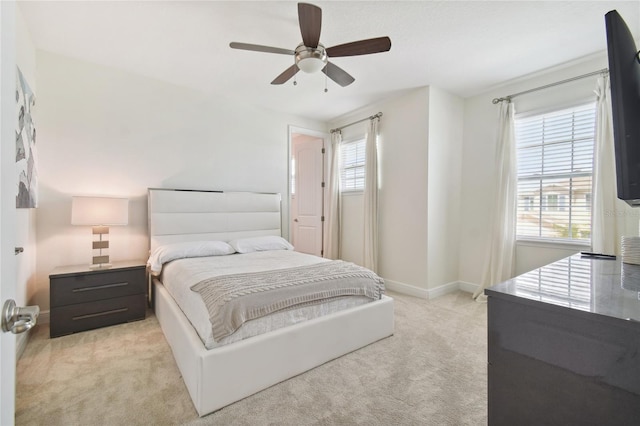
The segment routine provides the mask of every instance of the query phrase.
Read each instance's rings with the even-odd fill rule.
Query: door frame
[[[292,195],[291,190],[291,176],[292,170],[291,163],[293,152],[293,135],[298,134],[305,135],[318,138],[323,140],[323,148],[326,153],[330,152],[329,148],[331,141],[330,133],[289,125],[288,134],[288,146],[287,169],[287,205],[288,207],[286,229],[288,235],[291,240],[293,230],[291,229],[292,211],[292,206],[291,199]],[[323,174],[322,179],[325,184],[325,189],[328,187],[327,180],[329,174],[327,169],[328,163],[326,157],[324,157],[322,170]],[[326,202],[326,198],[327,196],[326,189],[323,193],[322,214],[324,217]],[[326,222],[323,222],[322,226],[323,248],[324,251],[324,237],[326,233],[325,226]]]
[[[17,122],[15,97],[16,83],[16,1],[0,1],[0,144],[0,258],[0,310],[7,299],[15,299],[17,294],[15,251],[15,226],[16,218],[15,195],[16,188],[15,155],[15,127]],[[0,425],[12,425],[15,421],[16,346],[16,336],[9,332],[0,332]]]

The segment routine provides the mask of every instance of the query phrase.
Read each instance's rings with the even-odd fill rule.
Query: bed
[[[189,288],[205,270],[229,278],[228,272],[244,270],[248,266],[261,270],[260,265],[275,262],[282,267],[323,268],[334,262],[298,253],[287,248],[273,250],[269,249],[215,256],[178,257],[165,264],[163,271],[150,274],[150,294],[156,315],[198,414],[203,416],[294,376],[393,334],[394,325],[393,300],[381,293],[372,298],[358,293],[353,297],[343,297],[343,293],[320,306],[313,303],[271,312],[266,319],[249,320],[224,337],[212,338],[197,319],[211,314],[193,291],[174,298],[169,291],[182,276]],[[281,199],[279,194],[166,189],[148,189],[148,210],[151,254],[156,253],[165,247],[200,246],[200,242],[207,242],[206,247],[217,252],[224,244],[213,246],[215,242],[232,243],[234,251],[246,243],[289,244],[281,238]],[[192,312],[190,305],[202,305]]]

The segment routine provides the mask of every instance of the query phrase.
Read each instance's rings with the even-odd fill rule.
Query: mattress
[[[272,250],[230,255],[189,258],[174,260],[164,265],[160,280],[192,325],[206,348],[211,349],[274,330],[303,321],[368,303],[372,300],[365,296],[356,296],[336,298],[317,305],[304,306],[274,313],[264,317],[246,322],[236,332],[217,341],[213,337],[208,311],[200,295],[189,288],[206,278],[244,272],[256,272],[310,265],[327,261],[326,259],[289,250]]]

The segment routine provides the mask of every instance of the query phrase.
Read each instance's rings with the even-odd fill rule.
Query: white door
[[[15,149],[16,103],[15,99],[16,75],[15,48],[15,2],[0,1],[0,177],[0,310],[7,299],[15,299],[16,293],[14,246],[15,240],[14,226],[15,222]],[[0,331],[0,425],[14,425],[15,411],[16,338],[14,334]]]
[[[323,139],[312,137],[300,137],[293,140],[292,152],[295,166],[295,191],[292,197],[292,243],[297,251],[314,255],[322,256],[323,221],[322,223],[323,205]]]

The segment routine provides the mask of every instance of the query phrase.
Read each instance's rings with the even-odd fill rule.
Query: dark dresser
[[[527,273],[485,290],[488,300],[488,425],[640,425],[640,266],[624,264],[617,260],[591,258],[575,255]]]
[[[57,267],[49,276],[50,280],[50,338],[86,330],[132,321],[144,319],[147,307],[145,261],[124,261],[122,262],[113,262],[113,267],[106,269],[91,269],[86,265]]]

